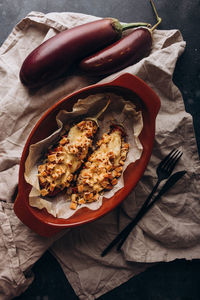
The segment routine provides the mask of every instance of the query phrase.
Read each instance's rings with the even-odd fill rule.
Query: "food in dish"
[[[70,184],[73,180],[75,172],[80,168],[88,154],[88,152],[92,145],[94,136],[96,132],[98,127],[96,122],[92,120],[84,120],[71,127],[67,135],[62,136],[62,138],[59,142],[57,147],[49,150],[46,161],[42,164],[38,166],[38,176],[41,189],[40,191],[42,196],[52,196],[70,186]]]
[[[100,193],[104,190],[109,190],[113,188],[117,183],[118,179],[121,175],[123,166],[129,149],[129,144],[125,142],[125,136],[124,132],[122,128],[118,126],[112,126],[110,133],[104,133],[101,139],[97,143],[97,147],[95,151],[91,154],[81,170],[76,182],[75,188],[72,189],[70,209],[76,209],[78,205],[96,201],[99,199]]]
[[[61,137],[62,127],[55,134],[50,136],[48,142],[46,139],[41,143],[35,144],[27,163],[27,170],[31,170],[36,167],[37,178],[31,177],[31,183],[36,183],[29,200],[29,205],[40,209],[45,208],[53,216],[66,219],[70,217],[79,209],[85,207],[92,210],[96,210],[100,208],[103,203],[103,197],[110,198],[124,186],[122,174],[130,163],[138,159],[141,154],[140,142],[137,138],[141,131],[142,125],[142,115],[140,111],[136,111],[134,105],[115,94],[96,94],[88,97],[88,102],[86,107],[85,102],[85,98],[79,100],[79,105],[74,110],[80,109],[79,120],[81,116],[85,115],[84,120],[70,128],[70,124],[74,124],[75,119],[72,117],[71,113],[64,110],[60,111],[57,116],[57,122],[63,126],[68,128],[68,133]],[[90,140],[85,152],[83,152],[83,157],[80,156],[84,144],[82,138],[88,138],[87,128],[86,124],[90,124],[92,131],[89,135]],[[103,103],[102,100],[107,100],[106,104],[100,112],[93,116],[94,111],[98,111],[99,102]],[[46,158],[41,164],[41,153],[47,152]],[[31,158],[35,151],[37,155],[37,159],[33,164]],[[52,145],[58,139],[57,144],[48,148],[50,152],[45,150],[47,145]],[[86,132],[80,135],[80,125]],[[109,109],[104,116],[100,118],[109,105]],[[98,137],[94,136],[98,128]],[[92,109],[88,110],[88,104]],[[75,145],[71,145],[74,141]]]

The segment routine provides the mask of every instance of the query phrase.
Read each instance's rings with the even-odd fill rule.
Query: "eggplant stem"
[[[99,118],[105,111],[109,105],[111,101],[109,98],[106,104],[102,109],[101,111],[97,113],[97,115],[93,118],[98,119],[99,119]]]
[[[122,31],[133,28],[141,27],[141,26],[150,28],[151,26],[151,24],[143,22],[135,22],[137,23],[132,23],[122,24]]]
[[[162,22],[162,17],[161,19],[158,15],[158,12],[157,11],[154,3],[153,0],[150,0],[150,2],[152,6],[154,12],[156,16],[157,22],[151,29],[150,27],[150,31],[153,32],[156,27]]]
[[[101,111],[97,113],[94,117],[88,117],[84,119],[86,119],[94,121],[97,125],[99,127],[98,121],[99,117],[103,114],[111,102],[111,101],[109,98],[106,104],[102,109]]]

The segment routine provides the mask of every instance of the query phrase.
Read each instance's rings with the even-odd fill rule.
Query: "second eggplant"
[[[100,51],[84,59],[80,64],[80,68],[88,73],[95,75],[108,75],[118,71],[138,61],[144,57],[149,54],[152,44],[151,32],[146,28],[138,28],[128,35],[124,37],[120,40]]]
[[[98,52],[88,57],[83,59],[80,64],[80,68],[84,71],[88,73],[96,76],[103,75],[109,75],[131,65],[136,63],[149,54],[151,50],[152,44],[152,33],[157,26],[161,23],[162,19],[158,15],[153,0],[150,0],[155,14],[157,19],[157,23],[151,28],[144,27],[138,28],[126,36],[122,38],[113,44]]]

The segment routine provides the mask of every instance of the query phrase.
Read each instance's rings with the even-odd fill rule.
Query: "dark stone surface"
[[[199,277],[200,264],[199,260],[188,261],[182,260],[178,260],[170,263],[161,263],[136,276],[110,292],[97,299],[100,300],[162,300],[200,300],[200,275]],[[79,298],[75,294],[62,272],[62,271],[56,260],[47,252],[36,264],[33,268],[35,275],[35,279],[33,283],[25,293],[19,297],[15,298],[15,300],[78,300]]]
[[[178,60],[173,79],[175,83],[181,91],[184,99],[186,111],[193,115],[194,125],[198,147],[200,148],[200,37],[199,33],[200,23],[200,0],[178,0],[174,1],[162,0],[155,0],[158,11],[163,20],[159,28],[162,29],[179,29],[181,32],[187,44],[186,49],[182,57]],[[97,1],[91,0],[75,0],[71,1],[61,0],[13,0],[0,0],[0,44],[3,42],[17,22],[27,15],[31,11],[40,11],[45,13],[54,11],[61,12],[65,11],[78,12],[104,17],[115,17],[124,22],[146,21],[153,24],[155,21],[150,4],[145,0],[125,0],[121,1],[117,0],[101,0]],[[199,274],[200,266],[200,260],[186,261],[180,260],[170,263],[164,264],[160,264],[133,278],[126,283],[100,298],[102,300],[118,299],[153,300],[200,300],[200,278]],[[33,269],[35,276],[34,282],[24,294],[17,298],[19,300],[42,300],[67,299],[74,300],[78,299],[69,284],[56,260],[55,260],[48,251],[35,265]]]

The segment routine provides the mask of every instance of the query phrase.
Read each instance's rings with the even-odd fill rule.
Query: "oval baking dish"
[[[26,225],[34,231],[42,236],[51,236],[64,229],[84,224],[95,220],[111,211],[121,203],[128,195],[140,179],[146,168],[152,152],[155,134],[155,123],[156,117],[160,108],[160,102],[159,98],[156,94],[144,81],[133,75],[126,73],[108,82],[95,84],[85,87],[80,90],[66,96],[54,105],[42,116],[33,129],[27,140],[21,157],[19,175],[19,183],[18,194],[14,204],[14,210],[19,219]],[[103,198],[102,206],[96,210],[91,210],[85,207],[80,209],[67,219],[56,218],[48,213],[45,209],[40,210],[29,205],[29,194],[31,190],[31,186],[26,181],[24,177],[25,168],[25,164],[29,151],[30,145],[36,143],[50,135],[57,129],[56,116],[60,109],[71,110],[73,106],[79,99],[83,99],[91,94],[111,92],[122,96],[131,101],[133,101],[137,109],[142,111],[143,121],[143,128],[139,137],[143,147],[143,150],[141,158],[128,166],[124,173],[124,186],[109,199]]]

